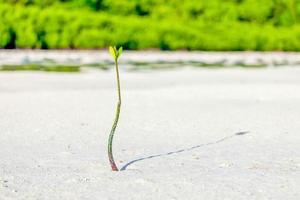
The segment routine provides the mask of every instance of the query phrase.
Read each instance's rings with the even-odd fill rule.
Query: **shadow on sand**
[[[141,161],[158,157],[168,156],[169,155],[176,154],[184,152],[193,150],[202,147],[217,144],[225,141],[234,137],[244,135],[250,133],[249,131],[241,131],[243,132],[238,132],[232,135],[224,137],[216,141],[207,143],[194,146],[191,147],[178,150],[169,152],[167,153],[153,155],[136,159],[129,162],[124,165],[120,170],[122,171],[126,170],[129,166],[137,162]]]

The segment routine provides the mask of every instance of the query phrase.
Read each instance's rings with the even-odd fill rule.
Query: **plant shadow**
[[[191,147],[178,150],[174,151],[171,151],[167,153],[151,155],[151,156],[144,157],[133,160],[125,164],[120,170],[120,171],[124,171],[125,170],[131,165],[137,162],[141,161],[158,157],[168,156],[174,154],[176,154],[184,152],[193,150],[202,147],[217,144],[225,141],[237,136],[241,136],[250,133],[249,131],[241,131],[243,132],[238,132],[232,135],[224,137],[216,141],[202,144],[193,146]]]

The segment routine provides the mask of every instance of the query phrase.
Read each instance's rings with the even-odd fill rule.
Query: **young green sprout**
[[[123,50],[121,46],[118,50],[115,46],[110,46],[109,49],[110,54],[111,54],[114,59],[116,72],[117,86],[118,100],[114,122],[109,136],[108,143],[108,156],[112,171],[119,171],[116,165],[113,157],[112,148],[112,144],[115,131],[119,119],[121,104],[121,97],[120,80],[119,76],[118,59],[120,55],[121,55]]]

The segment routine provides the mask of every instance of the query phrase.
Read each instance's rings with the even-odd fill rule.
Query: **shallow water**
[[[181,67],[204,67],[211,68],[234,67],[266,67],[289,66],[296,66],[300,65],[300,53],[272,52],[196,52],[178,51],[174,52],[148,51],[125,51],[120,60],[121,68],[128,70],[162,69],[176,68]],[[114,64],[107,51],[101,50],[88,50],[84,51],[80,50],[0,50],[0,71],[33,70],[41,71],[74,72],[78,72],[85,68],[93,68],[105,70],[111,68]]]

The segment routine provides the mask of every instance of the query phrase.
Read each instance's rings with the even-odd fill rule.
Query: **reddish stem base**
[[[110,163],[112,170],[113,171],[119,171],[115,163],[111,162]]]

